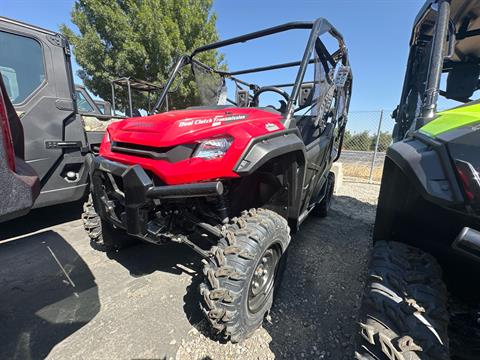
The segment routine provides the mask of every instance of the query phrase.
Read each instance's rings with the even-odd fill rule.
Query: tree
[[[72,22],[79,28],[79,34],[65,25],[61,25],[61,30],[72,45],[77,62],[83,68],[77,73],[88,89],[104,99],[111,99],[110,79],[125,76],[131,76],[151,82],[161,84],[166,82],[170,68],[178,56],[190,53],[194,48],[219,40],[216,28],[216,15],[212,11],[212,0],[76,0],[71,14]],[[190,72],[184,76],[183,81],[176,93],[169,96],[171,105],[180,108],[195,103],[198,97],[192,73]],[[199,60],[213,67],[217,67],[222,62],[222,58],[215,50],[198,55]]]
[[[348,147],[350,143],[352,135],[350,131],[351,130],[345,130],[344,135],[343,144],[343,148],[348,149]]]
[[[371,140],[368,131],[366,131],[356,134],[351,135],[348,131],[348,136],[345,138],[344,143],[344,149],[348,150],[361,151],[368,151]]]
[[[377,134],[371,134],[367,131],[352,134],[349,130],[346,130],[344,136],[343,149],[347,150],[362,151],[374,151],[376,143],[377,138]],[[381,132],[379,137],[378,150],[380,152],[385,152],[392,142],[392,134],[388,132]]]
[[[380,132],[378,146],[378,151],[381,152],[385,152],[392,142],[392,134],[388,132]],[[370,148],[374,152],[376,143],[377,137],[373,135],[370,147]]]

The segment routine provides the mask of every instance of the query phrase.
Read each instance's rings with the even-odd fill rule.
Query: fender
[[[298,130],[294,129],[295,130],[289,130],[281,131],[256,138],[251,141],[234,167],[234,171],[241,176],[246,176],[251,174],[269,161],[280,156],[298,151],[301,152],[300,163],[305,164],[306,155],[305,146],[298,133]]]
[[[291,166],[287,175],[290,188],[296,190],[293,192],[289,192],[288,209],[288,218],[295,221],[298,219],[301,206],[302,196],[302,191],[304,183],[306,168],[306,153],[305,146],[299,135],[298,129],[293,129],[289,130],[281,131],[275,133],[253,139],[247,147],[233,170],[241,176],[247,176],[253,173],[270,161],[283,155],[291,154],[295,154],[297,167]]]
[[[463,196],[458,184],[454,170],[452,167],[446,147],[441,143],[436,141],[421,134],[416,133],[413,138],[406,139],[396,143],[389,147],[386,156],[393,161],[404,174],[421,196],[427,200],[442,206],[448,206],[461,205],[464,201]]]

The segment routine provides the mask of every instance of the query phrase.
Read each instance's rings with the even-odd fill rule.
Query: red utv
[[[332,163],[338,159],[346,123],[352,84],[352,75],[344,41],[339,32],[323,18],[312,22],[289,23],[204,46],[178,60],[154,109],[160,109],[183,71],[189,68],[197,81],[200,106],[122,121],[110,125],[102,143],[99,157],[89,156],[92,191],[92,199],[85,206],[84,221],[86,229],[95,244],[108,250],[117,249],[136,239],[158,244],[173,242],[186,244],[207,260],[204,269],[205,280],[200,288],[202,299],[201,307],[214,329],[233,342],[241,341],[259,327],[272,305],[273,295],[290,240],[290,228],[297,229],[310,212],[326,217],[333,191],[334,177],[330,171]],[[223,71],[208,67],[197,59],[197,55],[207,51],[295,29],[310,30],[302,60],[239,71]],[[288,68],[299,68],[294,83],[261,86],[238,79],[238,75]],[[272,105],[260,107],[260,97],[269,91],[283,98],[278,109]],[[335,40],[335,51],[329,52],[324,44],[325,36]],[[235,100],[228,99],[227,81],[234,84]]]

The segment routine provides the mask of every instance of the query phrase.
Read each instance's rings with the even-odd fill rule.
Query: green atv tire
[[[356,359],[361,360],[385,359],[394,360],[445,360],[450,359],[449,354],[447,292],[443,281],[440,267],[432,256],[416,248],[401,243],[391,242],[377,242],[374,247],[369,268],[368,277],[361,305],[359,323],[360,327],[356,347]]]

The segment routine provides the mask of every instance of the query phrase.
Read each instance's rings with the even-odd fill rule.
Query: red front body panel
[[[153,173],[166,184],[172,185],[239,177],[233,170],[251,140],[263,135],[283,130],[282,116],[271,112],[252,108],[228,108],[220,110],[187,110],[175,111],[144,117],[127,119],[110,125],[100,148],[100,155],[107,159],[129,165],[137,164]],[[168,161],[124,154],[111,151],[111,141],[154,147],[163,148],[184,144],[196,144],[208,139],[221,138],[227,136],[233,138],[233,142],[223,157],[209,159],[191,158],[173,163]]]

